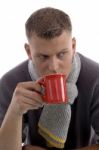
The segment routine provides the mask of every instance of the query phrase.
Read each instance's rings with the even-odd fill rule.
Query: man
[[[43,8],[33,13],[28,19],[26,23],[26,33],[28,41],[25,45],[25,49],[27,53],[29,59],[19,65],[7,73],[1,78],[0,83],[0,122],[1,126],[0,131],[0,150],[22,150],[22,139],[24,143],[23,150],[36,150],[57,149],[61,149],[68,150],[72,149],[93,150],[98,150],[99,148],[98,141],[99,143],[99,65],[91,60],[76,52],[76,40],[72,36],[72,27],[70,19],[68,15],[60,10],[52,8]],[[42,88],[37,81],[39,77],[50,74],[55,74],[57,73],[62,73],[66,75],[67,79],[67,83],[69,104],[64,104],[63,106],[59,105],[54,106],[51,112],[51,110],[49,114],[44,113],[52,107],[43,103],[42,94]],[[53,121],[54,121],[54,131],[56,135],[59,131],[59,136],[57,136],[60,139],[60,136],[62,136],[63,140],[57,140],[50,134],[45,137],[45,132],[41,129],[40,133],[40,127],[38,124],[42,123],[45,118],[46,125],[49,130],[53,130],[53,127],[48,125]],[[57,119],[49,119],[49,117],[56,108],[56,112],[50,117]],[[70,107],[67,112],[67,105]],[[59,108],[60,112],[61,113],[57,113]],[[62,122],[58,123],[62,118]],[[65,129],[67,133],[63,132]],[[72,91],[72,86],[74,88]],[[63,111],[66,110],[66,113]]]

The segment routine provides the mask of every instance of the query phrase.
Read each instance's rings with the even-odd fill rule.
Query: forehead
[[[51,53],[56,51],[54,50],[59,51],[63,49],[68,48],[69,48],[71,44],[72,38],[71,33],[64,31],[60,36],[50,39],[44,39],[39,37],[35,35],[33,35],[29,41],[31,49],[35,52],[38,52],[36,53],[44,51],[46,53],[48,52]]]

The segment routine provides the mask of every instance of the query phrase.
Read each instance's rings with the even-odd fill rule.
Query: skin
[[[29,44],[25,44],[25,48],[28,56],[32,61],[34,65],[39,76],[42,76],[47,74],[58,73],[63,73],[67,75],[65,76],[68,76],[70,72],[72,64],[72,60],[75,52],[76,46],[76,42],[75,38],[72,38],[71,34],[69,32],[65,32],[65,30],[60,36],[50,40],[43,39],[35,35],[30,39],[29,40]]]
[[[54,38],[50,40],[43,39],[34,35],[28,41],[30,42],[25,44],[25,49],[30,60],[31,59],[32,61],[34,66],[35,66],[37,74],[39,75],[39,77],[43,76],[47,74],[58,73],[65,73],[67,78],[71,70],[73,57],[75,53],[76,45],[76,41],[69,32],[64,31],[59,37]],[[0,129],[0,150],[22,150],[21,144],[22,134],[21,136],[22,130],[22,118],[23,114],[27,112],[29,110],[37,109],[43,105],[43,100],[40,93],[41,89],[41,86],[37,83],[39,82],[28,81],[30,82],[26,82],[18,83],[13,94],[11,102]],[[24,150],[45,150],[45,149],[35,146],[29,145],[24,147]],[[88,149],[84,149],[82,150],[86,150]]]

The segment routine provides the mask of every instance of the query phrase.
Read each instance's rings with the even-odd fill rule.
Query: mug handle
[[[38,80],[38,82],[41,86],[42,90],[41,88],[41,93],[44,101],[46,99],[45,90],[45,83],[43,78],[42,78]]]

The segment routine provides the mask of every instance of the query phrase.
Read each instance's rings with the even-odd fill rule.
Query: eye
[[[41,55],[39,56],[40,60],[44,60],[48,59],[48,56],[46,55]]]
[[[57,57],[61,59],[64,58],[64,57],[66,53],[67,52],[62,52],[58,54]]]

